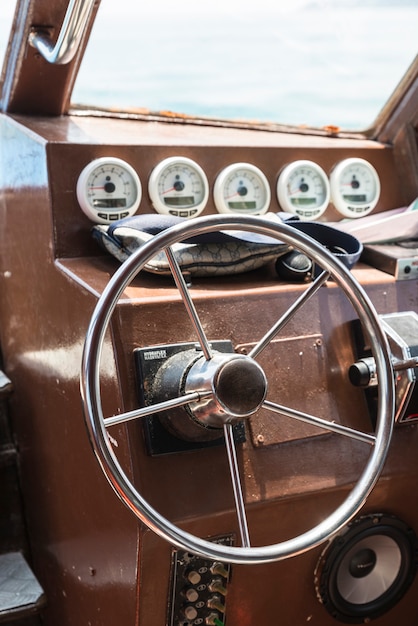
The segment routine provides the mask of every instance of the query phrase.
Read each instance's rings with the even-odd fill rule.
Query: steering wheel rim
[[[119,497],[134,514],[153,531],[176,547],[210,559],[240,564],[257,564],[281,560],[304,552],[320,544],[345,526],[359,510],[374,486],[383,468],[392,434],[394,406],[394,380],[390,353],[386,337],[370,299],[345,266],[322,246],[306,235],[288,225],[253,216],[217,216],[201,217],[173,226],[157,235],[128,258],[113,275],[98,301],[88,328],[83,352],[80,381],[81,394],[85,418],[93,450],[106,477]],[[124,290],[157,252],[187,238],[220,229],[225,230],[246,230],[278,239],[305,253],[330,274],[352,304],[368,336],[375,360],[378,380],[378,405],[374,444],[368,459],[359,479],[343,502],[326,518],[319,524],[297,536],[279,543],[263,546],[225,546],[198,537],[176,526],[154,509],[137,490],[120,465],[110,443],[106,428],[101,404],[100,381],[100,359],[105,335],[111,317]]]

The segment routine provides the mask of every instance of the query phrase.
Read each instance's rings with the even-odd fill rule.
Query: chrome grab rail
[[[55,44],[51,40],[46,28],[38,27],[31,32],[29,36],[29,44],[37,50],[45,60],[52,64],[67,64],[74,58],[83,34],[95,0],[70,0],[67,9],[59,35]]]

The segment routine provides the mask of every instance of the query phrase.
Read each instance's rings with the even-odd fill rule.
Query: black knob
[[[294,250],[280,257],[276,260],[275,269],[280,278],[291,281],[303,281],[311,270],[312,268],[312,261],[304,254],[296,250]]]
[[[349,371],[349,377],[350,381],[354,386],[361,387],[366,387],[371,383],[375,376],[375,361],[371,356],[370,358],[362,359],[350,366]]]

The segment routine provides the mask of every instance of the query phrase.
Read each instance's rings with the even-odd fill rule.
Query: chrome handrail
[[[33,47],[40,53],[45,60],[52,64],[68,64],[74,57],[76,53],[83,34],[95,0],[70,0],[67,9],[59,35],[55,44],[51,40],[47,29],[38,27],[31,32],[29,36],[29,43]]]

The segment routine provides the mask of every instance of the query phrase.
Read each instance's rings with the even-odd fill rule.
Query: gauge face
[[[328,178],[324,170],[313,161],[303,160],[298,160],[286,166],[282,171],[279,176],[277,184],[277,194],[279,203],[282,209],[298,215],[301,219],[314,220],[324,213],[329,203],[330,195],[330,188]]]
[[[205,208],[209,195],[209,185],[203,169],[195,162],[185,157],[169,157],[158,164],[152,172],[149,181],[149,193],[153,206],[158,213],[167,214],[188,218],[198,216]]]
[[[235,163],[227,167],[220,173],[215,182],[214,189],[214,200],[217,210],[221,213],[254,214],[263,214],[267,212],[269,208],[271,196],[270,189],[267,178],[261,170],[253,165],[245,163]]]
[[[378,174],[372,165],[366,160],[359,158],[349,158],[340,162],[333,170],[330,177],[331,191],[331,195],[332,201],[336,209],[345,217],[357,218],[366,215],[372,211],[378,202],[380,195],[380,182]]]
[[[86,166],[79,176],[76,189],[78,202],[83,211],[92,221],[103,224],[113,222],[125,217],[134,215],[141,201],[142,189],[140,180],[134,169],[127,163],[121,159],[110,157],[103,157],[93,161]]]

